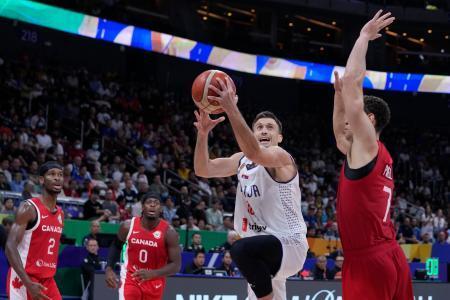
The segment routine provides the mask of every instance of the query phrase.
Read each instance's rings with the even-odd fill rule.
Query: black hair
[[[192,238],[195,236],[193,235],[200,235],[201,238],[201,234],[199,232],[196,232],[192,233],[191,239]]]
[[[281,135],[282,131],[282,125],[281,121],[277,118],[275,114],[269,111],[263,111],[256,115],[256,116],[253,121],[252,125],[252,129],[253,128],[255,124],[259,119],[264,118],[268,118],[273,119],[278,126],[279,132]]]
[[[205,254],[205,252],[202,248],[201,250],[196,250],[194,253],[194,258],[197,258],[199,254]]]
[[[387,103],[382,99],[378,97],[367,95],[365,95],[363,100],[364,102],[364,109],[365,113],[369,114],[370,113],[374,114],[376,122],[375,123],[375,129],[378,134],[386,127],[390,120],[391,114],[390,109]]]

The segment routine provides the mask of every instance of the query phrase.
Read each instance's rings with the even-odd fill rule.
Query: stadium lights
[[[405,38],[407,35],[407,33],[405,32],[402,34]]]
[[[432,29],[428,29],[427,33],[428,31],[428,34],[430,34],[432,33]]]
[[[336,21],[332,21],[332,25],[335,26],[336,25]]]
[[[310,26],[309,28],[308,26],[307,31],[310,32],[311,30]]]
[[[290,26],[288,27],[293,27],[293,23],[291,22],[290,21],[288,25]]]
[[[422,38],[420,38],[420,42],[424,42],[424,39]]]
[[[447,41],[449,39],[449,35],[446,35],[445,38]]]

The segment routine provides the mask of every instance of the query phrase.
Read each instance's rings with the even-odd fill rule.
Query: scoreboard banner
[[[174,276],[168,278],[163,299],[168,300],[247,300],[247,285],[245,280],[241,278],[201,277]],[[319,281],[287,280],[287,300],[343,300],[341,285],[341,281]],[[449,283],[415,282],[413,284],[415,300],[441,300],[448,299]],[[106,287],[104,274],[96,274],[94,289],[94,299],[108,299],[113,300],[118,298],[117,290],[112,290]]]
[[[250,54],[231,50],[172,35],[117,22],[72,11],[28,0],[0,0],[0,16],[73,34],[127,46],[207,64],[226,69],[259,75],[263,75],[293,79],[329,83],[334,83],[333,71],[337,70],[342,75],[344,67],[316,63],[298,60]],[[364,82],[364,88],[392,91],[413,92],[426,92],[450,94],[450,76],[440,75],[372,71],[368,70]]]

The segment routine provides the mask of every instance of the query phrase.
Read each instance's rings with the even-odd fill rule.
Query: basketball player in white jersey
[[[197,120],[194,124],[198,130],[194,160],[195,173],[199,176],[209,178],[237,175],[239,181],[235,207],[234,227],[242,238],[234,243],[231,250],[232,257],[249,284],[248,293],[250,299],[286,299],[286,278],[295,274],[302,269],[307,253],[306,227],[301,212],[301,195],[297,167],[291,155],[278,145],[282,140],[282,124],[272,112],[263,112],[257,115],[250,130],[237,106],[237,97],[228,80],[224,82],[219,80],[222,89],[208,86],[220,96],[216,97],[210,96],[210,100],[218,100],[229,119],[239,146],[242,151],[227,158],[210,159],[208,153],[208,134],[217,124],[225,120],[225,116],[212,120],[205,111],[194,112]]]

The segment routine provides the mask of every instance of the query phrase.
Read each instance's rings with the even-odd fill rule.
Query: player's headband
[[[145,194],[144,194],[141,199],[142,202],[145,202],[145,200],[152,198],[152,199],[156,199],[160,201],[161,201],[161,198],[159,194],[153,192],[149,192]]]
[[[46,172],[52,169],[57,168],[55,169],[63,170],[63,169],[62,165],[55,161],[50,161],[46,162],[39,167],[39,174],[40,176],[44,176]]]

